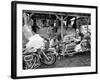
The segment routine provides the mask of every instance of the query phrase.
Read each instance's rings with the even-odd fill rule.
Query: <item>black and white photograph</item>
[[[23,40],[22,38],[23,46],[23,69],[27,70],[28,69],[48,68],[52,68],[67,67],[78,67],[91,66],[91,27],[91,14],[79,13],[73,13],[53,12],[37,11],[27,10],[23,10],[23,14],[22,12],[23,18],[23,34]]]
[[[96,64],[97,66],[96,57],[97,54],[96,49],[96,26],[97,28],[96,21],[96,16],[97,18],[96,11],[96,6],[83,6],[71,5],[67,5],[39,3],[27,3],[21,2],[23,3],[18,2],[14,2],[12,10],[15,17],[12,18],[14,23],[13,23],[12,27],[16,26],[16,29],[13,28],[15,32],[13,32],[13,40],[16,39],[15,41],[16,45],[15,49],[13,51],[12,56],[16,56],[13,59],[13,68],[12,75],[14,72],[13,78],[20,77],[35,77],[46,76],[71,74],[71,75],[75,74],[96,73]],[[14,44],[13,47],[15,46]]]

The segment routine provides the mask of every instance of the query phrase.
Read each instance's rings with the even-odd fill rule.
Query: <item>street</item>
[[[60,60],[57,59],[55,64],[54,64],[50,66],[48,66],[43,64],[38,68],[43,68],[41,69],[46,68],[53,68],[66,67],[79,67],[90,66],[91,64],[91,59],[90,52],[83,52],[85,53],[80,53],[76,54],[73,56],[65,56],[63,57],[62,55]]]

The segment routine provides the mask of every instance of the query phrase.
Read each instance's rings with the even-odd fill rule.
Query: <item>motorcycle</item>
[[[81,42],[73,42],[68,45],[66,45],[65,51],[65,55],[72,56],[75,54],[79,53],[84,52],[90,51],[90,49],[87,44],[88,44],[86,40],[82,40]]]
[[[65,49],[64,54],[69,56],[73,56],[75,54],[83,52],[87,52],[90,51],[90,42],[86,39],[79,41],[73,41],[69,43],[64,43],[65,47]]]
[[[59,45],[58,49],[59,53],[58,51],[59,54],[64,56],[68,55],[69,56],[73,56],[73,55],[78,53],[90,51],[91,47],[90,48],[90,43],[87,39],[83,39],[85,40],[77,41],[71,40],[67,42],[61,42]],[[56,49],[56,51],[57,51],[57,50]],[[63,53],[63,54],[62,55],[62,53]]]
[[[50,65],[54,64],[56,61],[56,55],[53,51],[48,49],[49,50],[42,49],[38,49],[32,48],[31,50],[27,52],[27,50],[26,52],[24,48],[23,53],[23,63],[24,67],[23,65],[24,69],[33,69],[37,68],[41,66],[41,62],[42,63],[49,66]]]

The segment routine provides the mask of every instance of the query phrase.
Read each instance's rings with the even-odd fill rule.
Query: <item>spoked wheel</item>
[[[56,55],[48,53],[49,54],[46,54],[48,58],[47,60],[45,57],[44,57],[42,61],[43,63],[47,65],[51,65],[55,63],[56,61]]]

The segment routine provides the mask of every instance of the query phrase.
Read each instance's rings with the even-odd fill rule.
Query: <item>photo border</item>
[[[98,54],[98,44],[97,46],[98,42],[98,39],[97,41],[98,37],[98,7],[97,6],[93,6],[81,5],[65,4],[50,3],[46,3],[36,2],[31,2],[17,1],[12,1],[11,4],[11,78],[15,79],[26,78],[32,78],[47,77],[61,76],[76,75],[81,75],[85,74],[83,75],[88,74],[97,74],[98,72],[98,56],[97,58]],[[17,74],[17,59],[16,61],[17,57],[17,53],[16,55],[17,51],[17,4],[26,4],[30,5],[28,4],[37,5],[45,5],[54,6],[69,7],[73,7],[88,8],[92,8],[96,9],[96,43],[95,41],[96,45],[96,49],[95,47],[96,51],[96,71],[94,72],[90,72],[76,73],[62,74],[58,74],[48,75],[44,75],[30,76],[24,76],[18,77]]]

